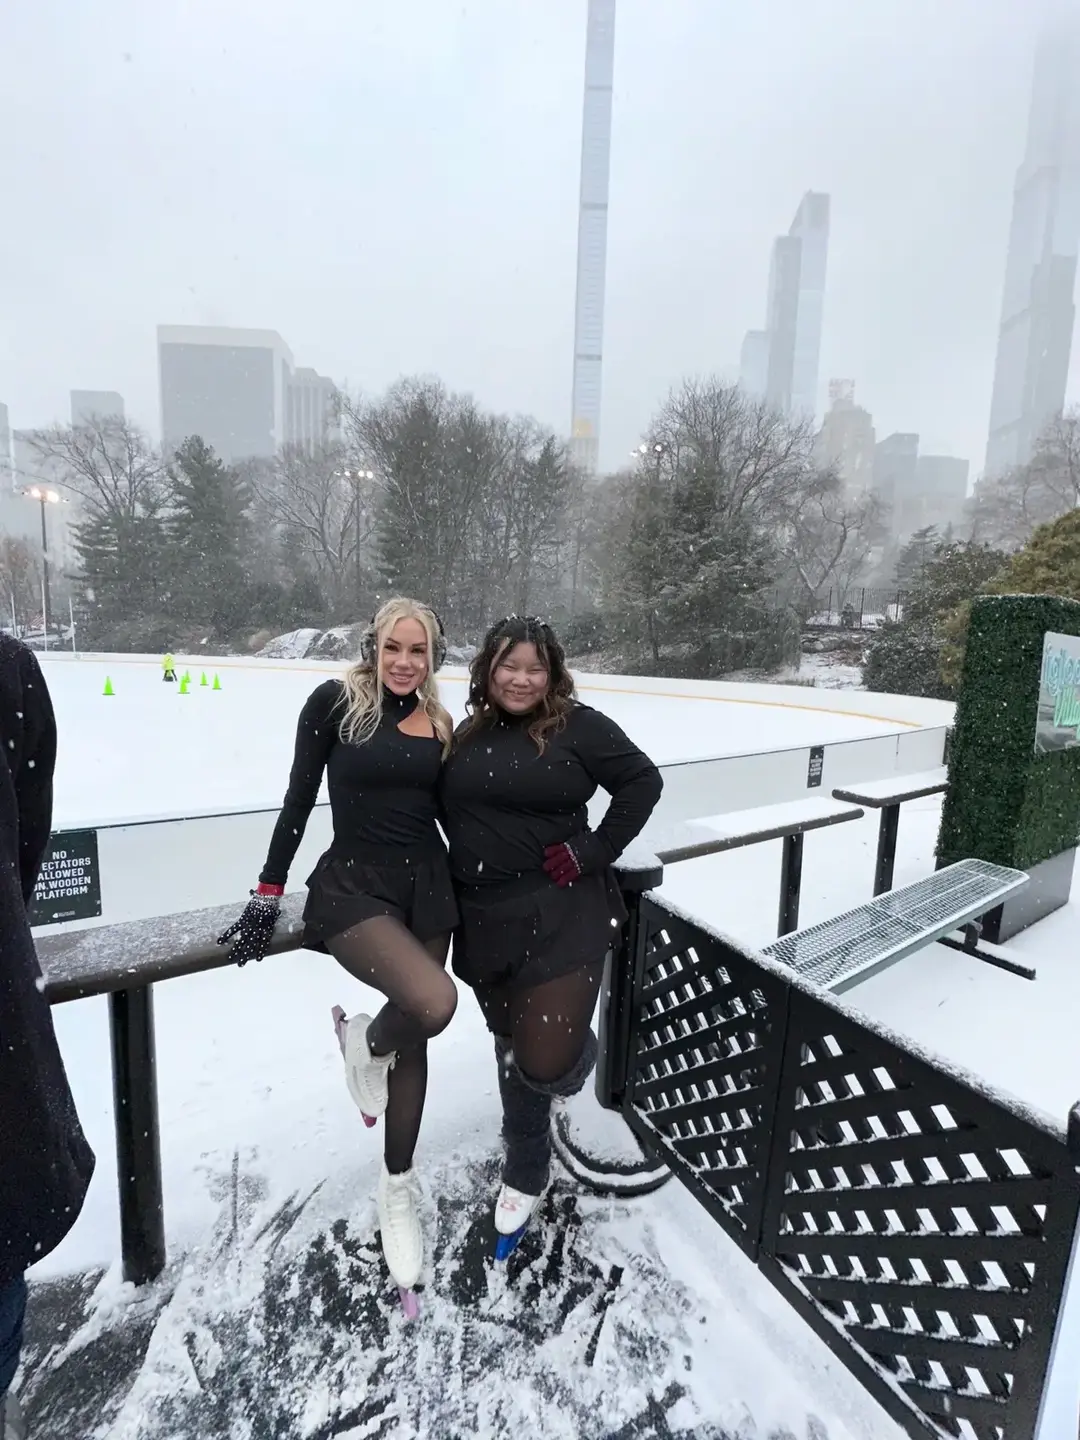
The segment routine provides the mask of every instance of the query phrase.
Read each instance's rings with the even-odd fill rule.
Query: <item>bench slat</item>
[[[656,832],[646,831],[645,838],[661,862],[672,863],[776,839],[861,818],[865,812],[859,806],[824,797],[813,798],[750,808],[687,822]]]
[[[899,890],[892,890],[849,912],[782,937],[765,947],[762,952],[833,993],[841,993],[985,913],[1026,886],[1029,878],[1024,872],[967,858]]]
[[[948,771],[944,765],[929,771],[894,776],[860,785],[837,788],[832,791],[834,798],[874,808],[879,808],[943,792],[948,786]]]

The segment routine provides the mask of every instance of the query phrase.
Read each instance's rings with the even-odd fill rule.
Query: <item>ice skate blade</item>
[[[411,1321],[417,1319],[419,1314],[419,1302],[415,1291],[410,1288],[398,1286],[398,1292],[405,1320]]]
[[[346,1015],[342,1007],[337,1005],[332,1008],[332,1018],[336,1036],[343,1055],[344,1054],[345,1044],[345,1037]]]
[[[528,1227],[527,1223],[509,1234],[498,1236],[495,1251],[495,1263],[505,1262],[516,1249]]]
[[[345,1039],[347,1023],[346,1013],[341,1006],[333,1006],[332,1011],[332,1018],[338,1043],[343,1055],[345,1051]],[[377,1117],[371,1116],[361,1111],[362,1118],[365,1126],[370,1129],[377,1124]]]

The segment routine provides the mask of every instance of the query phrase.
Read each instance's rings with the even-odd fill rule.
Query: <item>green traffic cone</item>
[[[201,677],[200,683],[201,687],[207,687],[209,684],[208,678],[206,672],[202,672]]]
[[[110,677],[106,676],[103,694],[104,697],[114,697],[115,693]]]
[[[186,673],[181,679],[179,687],[179,695],[187,695],[189,692],[189,677]]]
[[[214,691],[221,691],[222,687],[219,675],[215,673],[212,689]]]
[[[190,686],[191,680],[190,671],[186,670],[182,678],[184,684]]]

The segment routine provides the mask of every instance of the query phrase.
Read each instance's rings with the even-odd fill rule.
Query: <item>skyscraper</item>
[[[824,468],[834,468],[848,497],[860,497],[873,489],[876,439],[872,416],[867,410],[855,403],[855,385],[850,380],[831,380],[829,388],[830,408],[826,413],[815,443],[815,460]]]
[[[73,390],[70,392],[71,422],[73,427],[85,425],[92,419],[103,420],[124,418],[125,410],[123,397],[116,392],[105,391]]]
[[[251,458],[271,458],[286,440],[286,388],[293,371],[292,354],[276,331],[194,326],[159,326],[157,331],[163,444],[167,455],[192,435],[199,435],[225,463]]]
[[[830,197],[818,192],[806,192],[787,235],[777,237],[773,245],[768,284],[766,331],[748,331],[743,343],[740,383],[749,395],[766,400],[772,408],[795,419],[812,419],[817,411],[817,397],[830,219]]]
[[[588,0],[582,134],[572,396],[571,443],[574,462],[591,475],[598,469],[602,386],[602,362],[615,26],[615,0]]]
[[[1036,55],[1025,153],[1015,181],[985,467],[988,478],[1030,460],[1041,430],[1063,408],[1075,317],[1074,290],[1080,234],[1080,17],[1064,15],[1042,35]]]
[[[288,444],[295,445],[310,454],[330,438],[335,426],[335,403],[337,388],[331,380],[308,367],[298,367],[292,375],[286,388],[285,439]]]

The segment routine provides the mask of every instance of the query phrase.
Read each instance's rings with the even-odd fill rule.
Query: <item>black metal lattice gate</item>
[[[600,1099],[621,1112],[647,1152],[661,1158],[893,1416],[913,1435],[942,1435],[964,1440],[1032,1440],[1036,1433],[1080,1209],[1080,1156],[1061,1130],[804,983],[788,970],[710,933],[651,897],[634,904],[625,947],[606,988]]]

